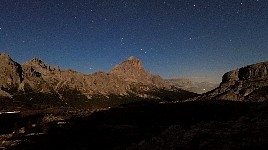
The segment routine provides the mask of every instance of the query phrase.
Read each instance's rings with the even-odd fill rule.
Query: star
[[[125,44],[123,40],[125,39],[122,37],[120,43],[121,41],[121,45],[124,45]]]
[[[19,49],[27,51],[34,56],[39,55],[45,60],[47,59],[71,69],[77,69],[71,58],[75,57],[83,59],[77,59],[78,63],[86,66],[79,67],[81,72],[85,71],[104,70],[110,68],[110,61],[113,62],[112,66],[122,58],[132,55],[148,58],[148,70],[154,69],[166,78],[170,73],[174,75],[188,73],[189,69],[193,73],[201,74],[209,72],[210,73],[228,71],[231,67],[244,64],[261,61],[268,58],[268,53],[263,52],[255,53],[243,53],[235,49],[260,49],[266,47],[265,39],[268,39],[268,34],[263,34],[268,28],[266,19],[267,13],[268,0],[245,0],[229,1],[225,0],[213,1],[201,0],[197,1],[191,0],[186,1],[170,0],[148,1],[131,1],[127,0],[113,1],[77,1],[45,2],[12,1],[0,5],[1,20],[6,21],[0,24],[0,50]],[[152,62],[163,62],[168,61],[170,66],[166,67]],[[218,58],[223,53],[221,60],[211,64],[213,58]],[[96,55],[96,57],[90,61],[97,61],[89,63],[86,58]],[[104,56],[104,63],[98,64],[102,56],[103,53],[108,54]],[[30,17],[24,14],[30,14],[36,12],[33,16],[38,16],[41,18]],[[42,48],[55,53],[56,54],[42,52]],[[245,38],[249,35],[260,38]],[[210,66],[205,69],[200,69],[202,66]],[[14,57],[21,57],[16,52]],[[233,56],[240,56],[242,53],[243,57],[236,58]],[[91,64],[97,64],[99,66],[91,66]],[[176,69],[183,65],[182,69]],[[37,10],[42,6],[41,11]],[[211,69],[212,65],[217,65]],[[23,60],[29,58],[20,58]],[[246,57],[251,59],[243,59]]]

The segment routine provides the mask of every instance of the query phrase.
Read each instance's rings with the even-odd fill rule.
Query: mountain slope
[[[1,54],[0,55],[0,85],[2,93],[6,93],[6,92],[10,93],[14,93],[19,86],[22,80],[23,80],[22,75],[22,69],[21,65],[12,60],[8,54],[3,54],[5,53]]]
[[[222,78],[222,81],[219,87],[212,91],[208,93],[207,93],[200,97],[202,99],[215,99],[228,100],[249,101],[263,101],[268,99],[268,62],[266,61],[267,62],[263,62],[251,65],[234,70],[231,71],[224,74]]]

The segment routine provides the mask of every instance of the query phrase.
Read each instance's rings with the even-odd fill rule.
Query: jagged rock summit
[[[261,101],[268,100],[268,61],[264,62],[263,62],[251,65],[237,69],[231,71],[224,74],[222,78],[222,82],[219,87],[212,91],[203,95],[201,98],[204,99],[215,99],[228,100],[249,101]]]
[[[33,58],[32,60],[23,64],[25,66],[27,65],[32,67],[41,71],[41,70],[56,71],[60,71],[60,69],[57,65],[57,67],[53,67],[47,63],[38,58]]]
[[[155,85],[157,87],[163,87],[168,88],[169,86],[169,85],[165,83],[163,79],[159,76],[157,75],[153,75],[152,73],[145,71],[142,63],[140,60],[133,56],[131,56],[125,61],[115,66],[110,73],[118,76],[123,79],[127,82],[137,83],[139,82],[145,84]]]
[[[143,73],[145,72],[143,66],[142,62],[140,60],[133,56],[130,57],[126,60],[119,64],[114,67],[110,73],[120,75],[118,76],[127,77],[128,79],[132,78],[135,79],[138,74]]]
[[[22,74],[22,69],[21,65],[11,59],[9,55],[4,53],[1,53],[0,56],[0,84],[1,90],[3,90],[9,93],[17,92],[16,91],[16,90],[19,86],[19,85],[23,79]]]
[[[143,64],[142,63],[139,59],[134,56],[130,56],[127,60],[118,65],[118,67],[120,66],[129,67],[124,69],[133,69],[140,70],[144,70]],[[117,68],[116,66],[115,68]]]

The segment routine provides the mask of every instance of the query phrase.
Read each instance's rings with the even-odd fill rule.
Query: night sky
[[[141,59],[146,69],[160,75],[165,78],[178,77],[196,77],[213,81],[220,80],[223,73],[236,68],[262,61],[268,60],[268,0],[263,0],[0,0],[0,51],[10,54],[12,58],[20,63],[30,60],[34,57],[38,57],[52,65],[59,65],[63,70],[68,68],[88,74],[98,71],[110,71],[113,66],[133,55]]]

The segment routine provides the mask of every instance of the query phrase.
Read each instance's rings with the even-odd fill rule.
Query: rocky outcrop
[[[214,90],[211,92],[205,94],[200,98],[203,99],[217,99],[228,100],[249,101],[261,101],[268,100],[268,67],[268,62],[263,62],[244,67],[225,73],[222,78],[222,82],[219,87]]]
[[[19,85],[22,81],[23,80],[22,75],[22,69],[21,65],[11,59],[9,55],[4,53],[1,53],[0,56],[0,84],[1,90],[5,91],[9,93],[13,93],[17,92],[17,87],[18,89]]]
[[[20,90],[26,92],[24,91],[31,90],[37,92],[53,92],[55,84],[56,84],[60,81],[59,79],[60,71],[59,67],[55,68],[48,64],[44,62],[40,59],[39,58],[35,58],[30,61],[25,63],[22,65],[23,73],[24,80],[20,86]]]
[[[153,85],[160,88],[161,87],[169,88],[167,87],[169,87],[160,76],[156,75],[153,75],[152,73],[145,71],[142,63],[140,60],[133,56],[132,56],[127,60],[125,61],[120,64],[115,66],[110,73],[119,77],[125,81],[129,83],[139,83],[147,85]]]
[[[0,99],[2,97],[6,97],[11,98],[11,95],[7,92],[0,89]]]
[[[268,75],[268,62],[263,62],[261,63],[260,63],[243,67],[242,68],[231,71],[224,74],[223,77],[222,83],[225,83],[235,81],[241,80],[260,79],[266,78]]]

